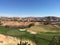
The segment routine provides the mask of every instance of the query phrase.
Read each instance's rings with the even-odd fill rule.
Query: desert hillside
[[[25,18],[21,17],[23,18],[19,17],[0,17],[0,26],[13,27],[23,28],[30,27],[34,25],[53,25],[57,26],[55,25],[60,26],[60,18],[59,17],[55,17],[49,16],[47,17],[23,17]]]

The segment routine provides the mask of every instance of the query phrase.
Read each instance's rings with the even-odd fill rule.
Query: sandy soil
[[[17,45],[20,41],[20,39],[18,39],[15,37],[8,36],[1,34],[0,35],[0,45]],[[34,43],[29,40],[23,40],[22,42],[26,41],[30,43],[28,44],[35,45]]]

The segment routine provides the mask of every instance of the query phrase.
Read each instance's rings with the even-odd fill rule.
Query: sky
[[[11,16],[24,17],[37,17],[50,16],[56,16],[60,17],[60,0],[0,0],[0,16]]]

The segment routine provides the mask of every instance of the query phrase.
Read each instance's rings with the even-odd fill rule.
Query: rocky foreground
[[[15,38],[17,37],[5,36],[7,35],[0,34],[0,45],[18,45],[16,44],[20,43],[20,39]],[[24,40],[21,42],[27,42],[32,45],[36,45],[34,43],[29,40]]]

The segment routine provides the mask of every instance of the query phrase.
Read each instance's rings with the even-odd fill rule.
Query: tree
[[[44,25],[49,25],[50,23],[51,22],[48,21],[44,22]]]
[[[52,40],[50,41],[49,45],[58,45],[58,43],[56,39],[56,36],[53,36]]]
[[[2,24],[0,20],[0,25],[4,24],[3,23]]]

